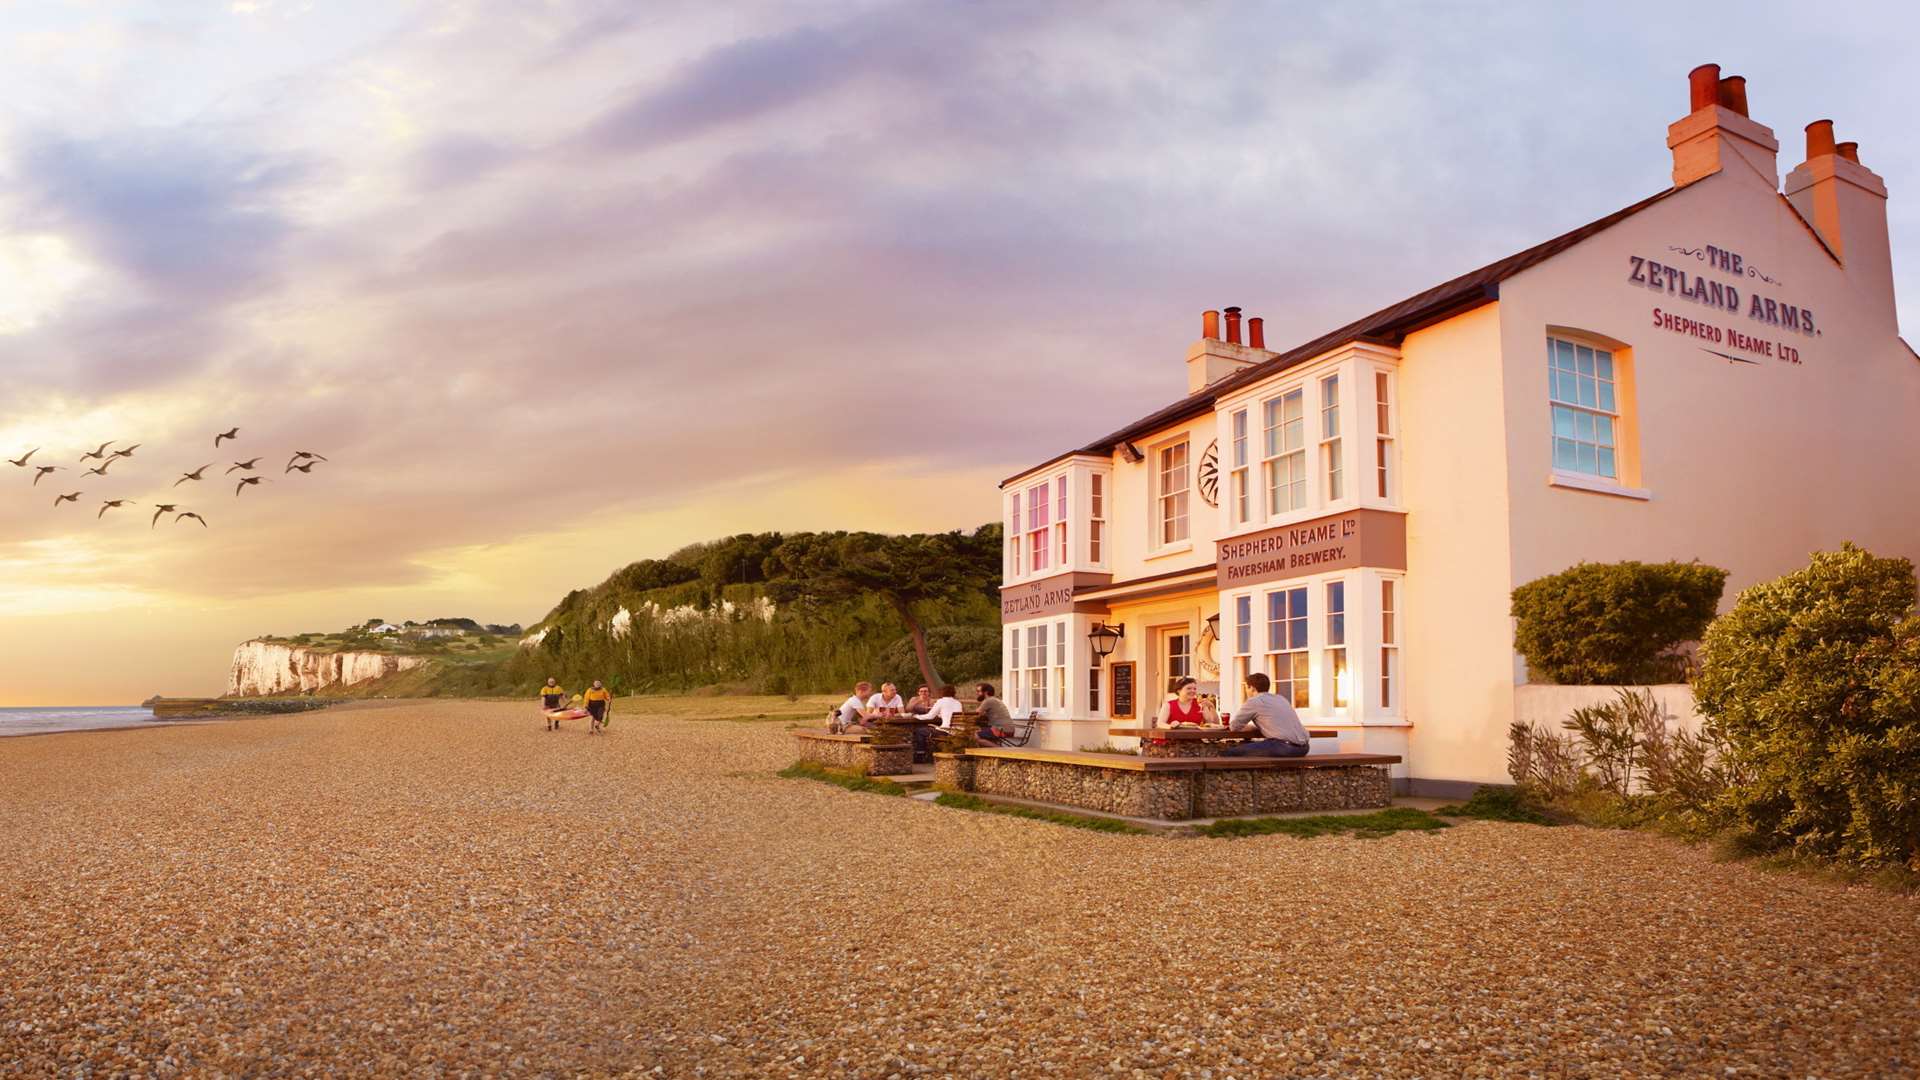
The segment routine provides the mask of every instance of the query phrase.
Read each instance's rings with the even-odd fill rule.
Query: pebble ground
[[[662,712],[738,715],[769,704],[718,699],[691,703],[623,702],[611,738],[545,732],[527,706],[496,703],[373,703],[314,714],[185,727],[0,740],[0,1075],[1141,1077],[1396,1076],[1920,1076],[1920,900],[1714,861],[1706,851],[1645,834],[1485,823],[1377,839],[1178,839],[1097,834],[773,777],[791,758],[783,723],[663,718]]]

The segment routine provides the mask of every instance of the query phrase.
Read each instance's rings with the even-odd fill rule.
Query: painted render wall
[[[1216,436],[1216,420],[1210,411],[1191,420],[1171,425],[1135,443],[1147,457],[1135,464],[1118,453],[1113,458],[1113,499],[1108,514],[1113,550],[1109,562],[1115,583],[1213,564],[1220,514],[1201,500],[1196,483],[1200,459]],[[1157,508],[1152,498],[1156,448],[1183,436],[1189,439],[1189,543],[1154,552],[1149,542],[1158,524]]]
[[[1810,552],[1852,540],[1881,554],[1920,557],[1920,501],[1912,498],[1912,479],[1920,470],[1920,365],[1897,339],[1892,311],[1837,266],[1785,201],[1756,176],[1724,172],[1700,181],[1641,214],[1505,284],[1502,301],[1516,584],[1588,560],[1698,558],[1731,571],[1724,605],[1741,589],[1804,564]],[[1632,345],[1646,502],[1550,487],[1545,327],[1578,326]],[[1680,258],[1668,247],[1727,245],[1783,284],[1759,289],[1817,311],[1820,337],[1803,336],[1627,283],[1628,253]],[[1702,350],[1736,351],[1651,326],[1654,307],[1753,331],[1798,347],[1803,363],[1731,364]]]
[[[1408,513],[1402,661],[1405,717],[1411,724],[1407,766],[1411,777],[1505,783],[1505,735],[1513,713],[1512,627],[1509,616],[1510,568],[1506,425],[1500,354],[1501,304],[1489,304],[1406,337],[1397,381],[1400,389],[1402,502]]]

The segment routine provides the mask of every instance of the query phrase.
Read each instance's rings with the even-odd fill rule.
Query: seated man
[[[863,680],[857,683],[852,694],[838,709],[829,722],[829,731],[833,733],[865,733],[868,729],[864,726],[866,702],[872,688],[872,683]]]
[[[990,684],[983,682],[976,685],[976,700],[979,708],[976,716],[977,736],[980,741],[988,745],[1001,745],[1003,739],[1013,734],[1011,713],[1006,704],[995,696],[995,688]]]
[[[871,717],[891,717],[900,715],[904,709],[904,703],[895,684],[888,682],[883,684],[880,692],[871,696],[865,703],[867,715]]]
[[[951,684],[941,687],[942,696],[936,703],[923,686],[918,696],[909,705],[909,714],[936,721],[935,724],[916,725],[913,730],[915,761],[931,760],[930,754],[936,737],[952,730],[953,718],[964,711],[964,706],[957,698],[957,688]],[[921,698],[927,699],[924,707],[919,704]]]
[[[935,703],[927,686],[923,685],[918,688],[915,696],[906,702],[905,714],[916,717],[924,717],[933,711]]]
[[[1290,702],[1270,692],[1271,683],[1267,675],[1257,672],[1247,676],[1246,687],[1253,693],[1233,714],[1229,727],[1235,731],[1246,731],[1257,727],[1263,737],[1219,751],[1224,756],[1298,757],[1307,755],[1309,748],[1309,736]]]

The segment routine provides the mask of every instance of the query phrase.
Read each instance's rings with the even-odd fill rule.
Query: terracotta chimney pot
[[[1236,306],[1225,307],[1226,325],[1226,341],[1237,345],[1241,343],[1241,309]]]
[[[1858,146],[1857,141],[1837,142],[1835,150],[1839,157],[1859,165]]]
[[[1836,152],[1833,127],[1833,121],[1829,119],[1815,120],[1806,126],[1806,156],[1808,160],[1818,157],[1832,154]]]
[[[1247,320],[1248,344],[1251,348],[1265,349],[1263,318],[1255,317]]]
[[[1220,336],[1220,312],[1216,310],[1209,310],[1203,313],[1203,338],[1218,340]]]
[[[1720,104],[1744,117],[1749,115],[1746,91],[1746,79],[1742,76],[1731,76],[1720,79],[1718,84]]]
[[[1719,103],[1720,68],[1718,64],[1703,64],[1692,70],[1689,75],[1691,111],[1695,112]]]

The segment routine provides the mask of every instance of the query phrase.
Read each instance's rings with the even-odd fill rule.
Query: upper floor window
[[[1068,501],[1066,476],[1062,475],[1056,479],[1056,502],[1055,525],[1056,544],[1059,564],[1064,569],[1070,562],[1068,539]]]
[[[1011,526],[1007,539],[1009,547],[1011,574],[1014,578],[1024,574],[1022,512],[1021,493],[1015,492],[1010,499],[1010,520]]]
[[[1375,475],[1377,496],[1382,499],[1391,498],[1392,441],[1394,434],[1390,396],[1391,382],[1389,374],[1379,370],[1375,375],[1376,427]]]
[[[1049,567],[1050,513],[1051,507],[1049,495],[1050,485],[1044,482],[1028,490],[1027,509],[1027,521],[1028,551],[1031,570],[1036,573]]]
[[[1306,504],[1306,473],[1304,423],[1304,392],[1296,389],[1264,403],[1265,443],[1264,471],[1267,489],[1267,512],[1271,515],[1302,509]]]
[[[1185,440],[1162,448],[1158,452],[1158,535],[1160,544],[1165,545],[1188,541],[1190,534],[1189,505],[1189,444]]]
[[[1251,514],[1247,460],[1247,409],[1235,410],[1231,423],[1233,430],[1227,461],[1230,479],[1227,485],[1227,498],[1232,500],[1234,525],[1245,525]]]
[[[1088,476],[1090,513],[1088,530],[1089,562],[1094,565],[1101,565],[1103,558],[1105,512],[1105,476],[1099,473],[1093,473]]]
[[[1340,396],[1339,377],[1336,373],[1321,380],[1321,452],[1326,489],[1325,494],[1326,501],[1334,501],[1343,498],[1342,445],[1340,419]]]
[[[1618,416],[1614,356],[1611,350],[1549,336],[1548,343],[1550,407],[1552,416],[1552,460],[1554,469],[1614,480],[1620,477],[1616,431]]]

